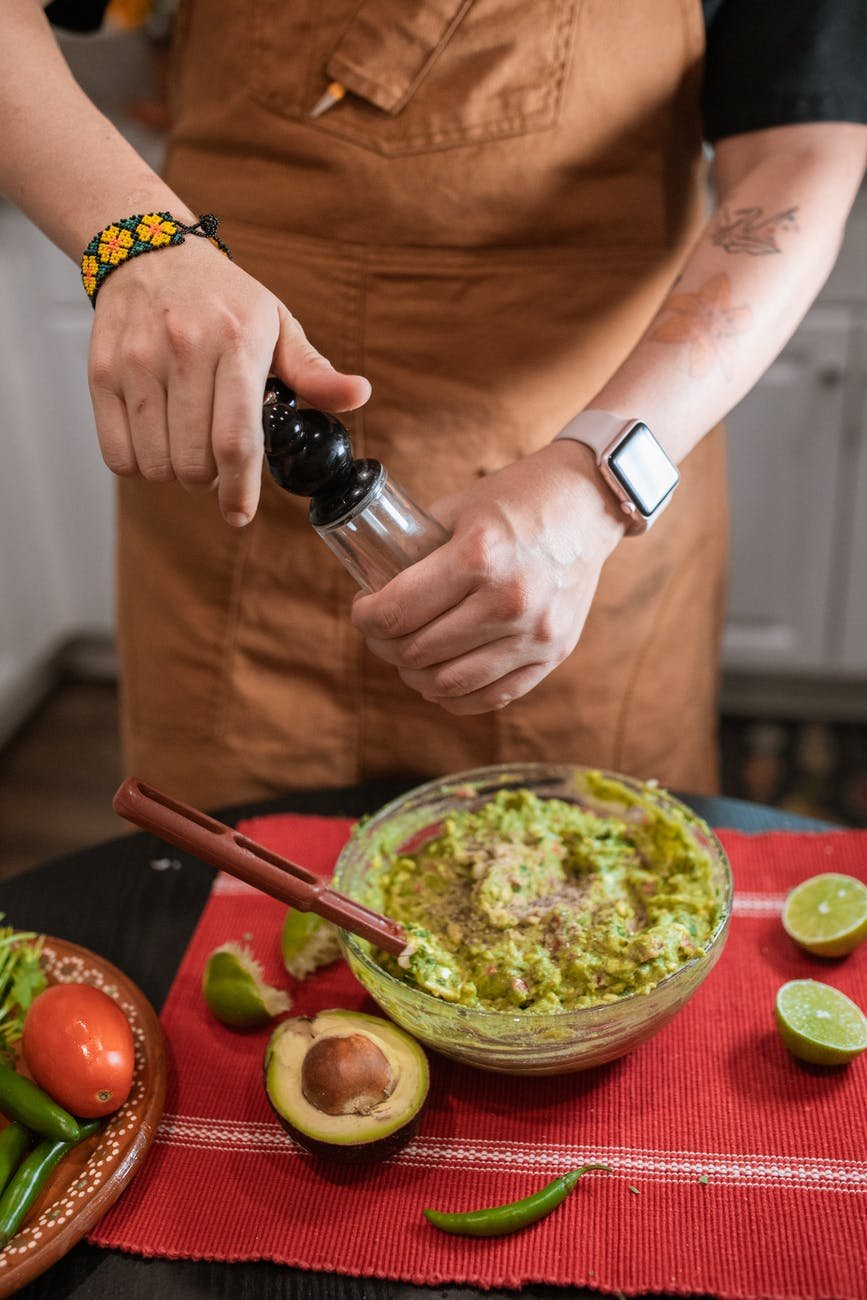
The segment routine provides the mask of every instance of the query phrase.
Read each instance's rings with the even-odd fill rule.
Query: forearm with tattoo
[[[727,378],[733,374],[733,341],[749,329],[753,314],[747,305],[732,305],[732,287],[730,277],[724,273],[719,273],[707,279],[695,293],[679,292],[669,297],[663,309],[663,317],[650,330],[648,337],[653,342],[688,344],[687,364],[692,378],[703,378],[718,365]]]
[[[589,405],[648,420],[673,458],[679,460],[749,391],[780,352],[821,287],[837,255],[844,224],[862,177],[867,149],[867,129],[841,122],[778,129],[725,141],[718,151],[716,174],[721,202],[641,341]]]

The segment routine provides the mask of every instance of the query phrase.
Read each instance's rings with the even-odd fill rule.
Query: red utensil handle
[[[113,799],[113,808],[121,816],[207,863],[302,911],[312,911],[395,954],[402,952],[408,940],[400,925],[332,889],[320,876],[286,859],[199,810],[136,778],[128,778],[120,786]]]

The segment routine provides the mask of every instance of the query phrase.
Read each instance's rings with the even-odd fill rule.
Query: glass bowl
[[[543,798],[556,797],[598,812],[630,815],[624,803],[603,801],[588,789],[588,775],[620,782],[639,804],[676,812],[694,837],[698,852],[708,855],[718,916],[713,932],[701,953],[656,984],[649,992],[625,996],[614,1002],[557,1013],[491,1011],[447,1002],[390,974],[375,962],[371,943],[341,930],[341,946],[352,972],[388,1016],[422,1042],[445,1055],[483,1069],[510,1074],[560,1074],[594,1067],[628,1053],[653,1035],[677,1013],[713,968],[724,946],[730,918],[733,887],[730,867],[722,846],[708,826],[686,806],[659,788],[616,774],[579,766],[527,763],[480,768],[431,781],[390,802],[359,827],[341,853],[335,869],[334,884],[339,891],[377,908],[376,877],[386,866],[381,859],[412,849],[439,833],[444,816],[454,811],[477,808],[501,790],[527,789]]]

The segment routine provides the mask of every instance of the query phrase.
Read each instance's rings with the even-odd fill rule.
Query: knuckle
[[[512,702],[515,697],[515,693],[507,688],[499,688],[491,692],[486,702],[491,711],[498,711],[504,708]]]
[[[103,453],[103,459],[107,467],[111,472],[120,477],[132,477],[138,474],[138,464],[132,455],[115,449],[105,449]]]
[[[382,633],[386,637],[398,635],[402,627],[402,610],[400,605],[392,601],[383,604],[378,612],[378,623]]]
[[[418,670],[427,666],[427,656],[422,642],[417,638],[412,637],[405,640],[402,644],[400,650],[400,663],[409,670]]]
[[[453,698],[460,697],[469,693],[471,686],[465,673],[453,666],[447,665],[433,670],[431,676],[432,694],[438,698]]]
[[[548,646],[553,650],[558,650],[562,641],[559,628],[550,607],[545,607],[538,615],[534,623],[533,631],[534,639],[537,643]]]
[[[224,349],[230,351],[240,351],[245,347],[249,337],[250,329],[249,324],[238,315],[233,313],[228,313],[223,316],[218,325],[218,333],[220,341]]]
[[[118,391],[118,376],[113,354],[98,352],[92,352],[88,364],[88,380],[91,391],[97,390]]]
[[[464,539],[462,551],[462,566],[469,575],[477,581],[483,581],[489,579],[494,572],[495,567],[492,544],[486,533],[481,530],[476,530]]]
[[[148,340],[135,337],[132,339],[124,342],[121,347],[121,360],[123,367],[138,371],[152,371],[154,367],[155,353],[153,346]]]
[[[174,475],[180,482],[195,486],[207,486],[212,482],[215,476],[215,470],[213,464],[203,457],[193,458],[178,458],[174,466]]]
[[[231,425],[218,430],[214,436],[214,449],[219,459],[225,464],[232,466],[244,465],[256,455],[260,445],[258,435],[244,425]]]
[[[529,611],[531,600],[530,593],[525,583],[516,575],[512,575],[498,584],[497,597],[498,608],[502,617],[508,621],[515,622],[523,618]]]
[[[204,333],[198,322],[171,314],[166,317],[165,325],[168,340],[174,354],[182,360],[191,359],[200,352],[204,339]]]
[[[175,477],[173,468],[169,460],[161,459],[145,463],[142,467],[142,475],[147,481],[155,483],[166,483],[172,481]]]
[[[306,367],[324,367],[328,365],[327,361],[323,357],[305,337],[299,343],[297,355],[297,359],[300,365]]]

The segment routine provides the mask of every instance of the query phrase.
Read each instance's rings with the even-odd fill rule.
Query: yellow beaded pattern
[[[212,214],[204,214],[195,225],[190,226],[179,222],[165,211],[143,214],[134,214],[109,225],[92,238],[81,257],[81,275],[85,291],[93,306],[100,287],[110,273],[129,259],[150,251],[183,243],[187,234],[205,238],[231,259],[230,249],[217,237],[218,219]]]

